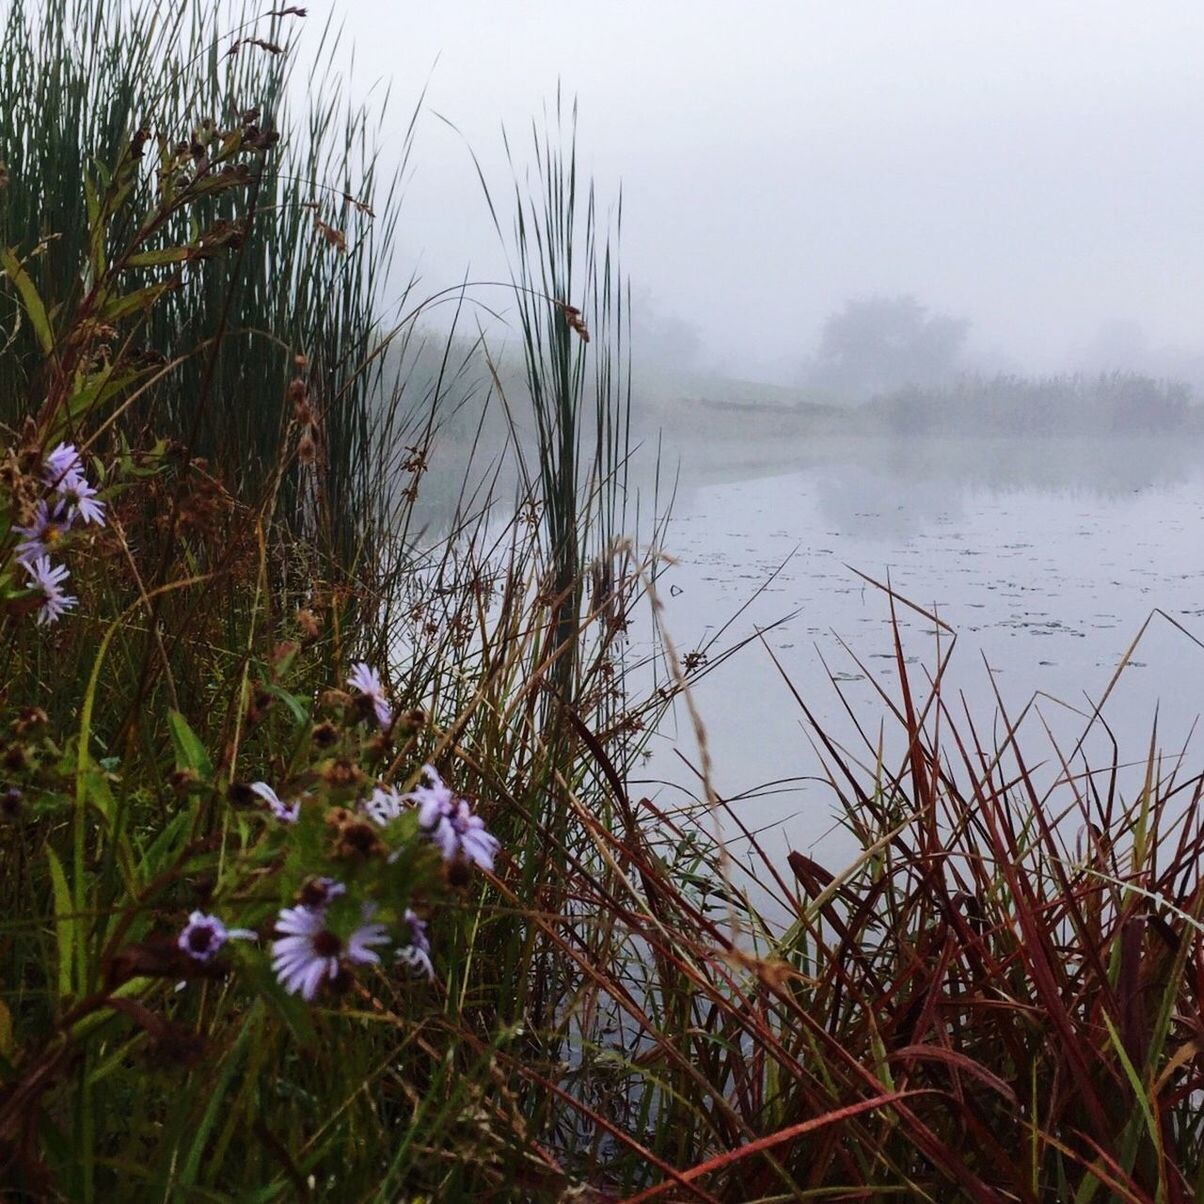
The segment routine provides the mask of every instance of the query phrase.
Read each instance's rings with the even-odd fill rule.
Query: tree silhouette
[[[862,400],[905,385],[929,386],[948,378],[954,372],[971,323],[967,320],[931,313],[911,295],[896,297],[875,297],[848,300],[840,310],[830,315],[824,323],[819,348],[809,374],[811,384],[850,400]]]

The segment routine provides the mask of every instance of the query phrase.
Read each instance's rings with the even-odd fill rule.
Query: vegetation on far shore
[[[705,731],[689,686],[718,661],[678,655],[664,631],[646,697],[635,696],[627,630],[639,605],[655,616],[660,534],[627,491],[631,451],[626,291],[600,202],[576,171],[572,114],[561,110],[531,144],[529,184],[485,197],[510,257],[522,371],[502,370],[486,336],[432,348],[419,323],[432,304],[470,305],[465,292],[406,297],[388,326],[383,285],[398,196],[373,157],[381,114],[343,105],[333,81],[298,112],[287,79],[303,10],[50,0],[39,12],[14,4],[0,36],[0,928],[0,1185],[6,1198],[40,1200],[769,1200],[1184,1201],[1204,1199],[1204,878],[1203,775],[1155,740],[1090,767],[1024,716],[967,716],[941,688],[951,632],[926,676],[893,647],[899,674],[855,750],[833,744],[798,693],[799,716],[824,756],[832,805],[863,851],[845,868],[769,849],[709,784]],[[682,810],[631,793],[629,768],[670,705],[690,715],[702,750],[698,803]],[[483,359],[489,411],[504,415],[501,439],[470,433],[472,471],[453,483],[430,480],[443,425],[473,412],[467,370]],[[432,487],[447,501],[443,525],[423,527],[420,498]],[[881,724],[897,727],[907,751],[899,765],[881,757]],[[1124,798],[1118,769],[1135,758],[1147,766],[1141,789]],[[744,839],[739,866],[717,833]],[[1037,761],[1062,769],[1039,789]]]

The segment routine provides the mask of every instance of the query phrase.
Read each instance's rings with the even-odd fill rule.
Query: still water
[[[857,574],[889,582],[897,593],[936,614],[958,634],[943,692],[947,702],[966,706],[985,742],[1000,730],[995,690],[1013,718],[1036,697],[1022,730],[1039,757],[1054,763],[1045,724],[1069,751],[1148,618],[1154,616],[1101,710],[1119,740],[1122,760],[1143,761],[1156,714],[1160,748],[1181,750],[1201,709],[1204,642],[1204,453],[1196,444],[1117,439],[1023,444],[1012,441],[830,441],[793,454],[778,446],[683,448],[680,484],[663,547],[677,559],[658,581],[665,626],[681,653],[704,649],[713,667],[695,689],[720,795],[739,798],[740,815],[776,849],[803,848],[836,866],[854,851],[833,829],[836,805],[786,677],[825,726],[871,763],[837,690],[874,741],[887,713],[876,686],[899,699],[888,597]],[[699,795],[697,779],[675,748],[697,765],[697,744],[681,707],[653,743],[640,788],[665,805]],[[922,615],[902,607],[897,618],[914,686],[923,686],[939,655],[936,627]],[[715,666],[722,651],[759,631],[765,635]],[[1091,757],[1104,757],[1103,731],[1086,744]],[[902,747],[889,730],[888,759]],[[1187,765],[1199,761],[1199,745],[1191,745]]]

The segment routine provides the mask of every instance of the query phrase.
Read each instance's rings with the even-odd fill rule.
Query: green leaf
[[[68,401],[68,410],[70,417],[74,420],[82,419],[89,411],[122,391],[141,377],[147,375],[151,368],[145,368],[122,371],[107,370],[84,377],[77,390]]]
[[[93,281],[97,281],[103,276],[106,266],[104,227],[101,215],[101,203],[91,176],[85,176],[84,183],[85,197],[88,219],[90,242],[90,255]]]
[[[11,249],[3,247],[0,251],[0,265],[13,283],[18,291],[27,314],[44,353],[50,354],[54,347],[54,339],[44,305],[31,279]]]
[[[149,882],[178,855],[179,851],[187,842],[193,816],[189,810],[182,810],[164,826],[142,853],[138,867],[139,876],[143,882]]]
[[[101,320],[109,322],[115,321],[131,313],[150,310],[163,294],[177,287],[177,282],[173,280],[139,289],[125,295],[112,298],[101,307],[99,314]]]
[[[53,849],[48,846],[46,850],[49,865],[55,909],[58,952],[58,992],[60,1000],[74,994],[73,988],[72,969],[74,957],[74,947],[77,937],[77,927],[71,895],[61,863]]]
[[[296,696],[275,683],[268,683],[265,688],[268,692],[282,701],[299,724],[305,724],[310,718],[308,710]]]
[[[195,257],[195,249],[186,245],[137,253],[129,256],[125,261],[125,266],[132,268],[150,267],[185,261]]]
[[[1106,1012],[1101,1015],[1112,1044],[1135,1096],[1155,1149],[1160,1147],[1160,1132],[1146,1086],[1131,1060],[1117,1029]]]
[[[180,712],[173,710],[168,713],[168,722],[177,762],[177,768],[191,770],[203,780],[209,780],[213,773],[213,765],[206,749]]]
[[[111,821],[115,808],[115,803],[107,778],[96,762],[89,757],[86,765],[81,767],[81,780],[86,799],[107,821]]]

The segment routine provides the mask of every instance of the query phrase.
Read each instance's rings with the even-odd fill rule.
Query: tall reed
[[[508,138],[505,145],[514,177],[512,229],[506,230],[486,179],[480,176],[496,230],[507,249],[522,345],[526,391],[536,428],[536,492],[554,571],[548,585],[556,600],[550,648],[555,654],[554,679],[565,703],[576,695],[576,631],[581,619],[587,565],[594,565],[599,576],[598,602],[604,601],[617,539],[624,531],[630,446],[630,371],[624,286],[615,242],[621,229],[621,200],[616,208],[613,232],[599,212],[593,182],[579,181],[576,154],[576,104],[566,114],[560,94],[542,129],[532,124],[532,166],[521,168]]]
[[[398,205],[397,183],[410,147],[410,124],[388,175],[378,179],[378,134],[384,110],[349,102],[332,67],[337,39],[327,26],[314,53],[322,68],[297,115],[287,98],[302,85],[293,79],[300,8],[284,6],[266,15],[243,3],[169,5],[151,0],[50,0],[35,8],[16,0],[0,29],[0,145],[8,182],[0,196],[0,242],[31,258],[29,272],[42,295],[68,306],[86,284],[79,267],[88,261],[88,188],[100,188],[135,130],[151,133],[146,169],[133,184],[140,191],[152,188],[155,138],[195,140],[207,122],[226,123],[254,108],[254,127],[282,141],[257,175],[249,207],[222,197],[192,213],[196,227],[173,232],[185,240],[223,230],[235,252],[205,272],[189,271],[125,338],[166,358],[175,368],[140,405],[144,421],[174,430],[192,455],[204,458],[235,488],[259,494],[267,487],[290,416],[286,388],[302,355],[320,421],[320,451],[327,492],[340,500],[326,512],[328,546],[348,565],[362,553],[366,528],[380,522],[378,478],[396,449],[381,446],[380,426],[388,423],[388,395],[378,348]],[[0,366],[0,420],[12,426],[38,395],[38,347],[11,294],[0,296],[0,322],[17,336]],[[297,473],[283,479],[284,515],[299,510]],[[108,229],[110,256],[132,230]]]

